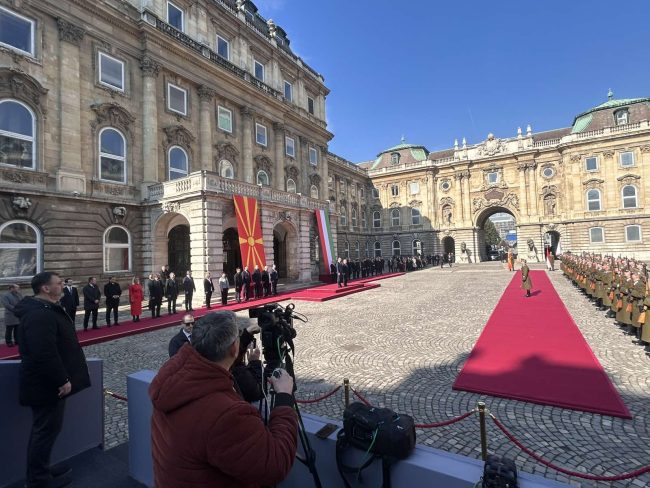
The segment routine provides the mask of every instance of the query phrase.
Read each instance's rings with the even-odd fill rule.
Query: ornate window
[[[184,11],[173,3],[167,0],[167,23],[179,30],[179,31],[184,32]]]
[[[625,227],[626,242],[639,242],[642,240],[641,229],[641,225],[629,225]]]
[[[310,147],[309,150],[309,161],[311,165],[316,166],[318,165],[318,152],[316,148]]]
[[[218,128],[226,132],[231,133],[233,132],[233,124],[232,111],[222,106],[218,106]]]
[[[360,186],[359,187],[359,197],[360,199],[364,199],[365,197],[365,191],[364,187]]]
[[[254,60],[254,77],[263,82],[265,81],[265,65],[262,63],[256,60]]]
[[[420,219],[421,215],[419,209],[415,208],[412,208],[411,210],[412,224],[414,225],[418,225],[421,223]]]
[[[341,206],[340,211],[340,222],[343,227],[347,226],[347,211],[345,207]]]
[[[381,215],[380,211],[374,211],[373,214],[373,228],[377,228],[381,227]]]
[[[257,174],[257,176],[256,180],[258,185],[267,186],[269,186],[269,177],[265,170],[259,170]]]
[[[499,179],[499,172],[495,171],[491,171],[486,174],[486,176],[488,184],[493,185],[498,183]]]
[[[400,154],[398,153],[392,153],[391,156],[391,164],[399,164],[400,160]]]
[[[394,240],[392,243],[392,254],[395,256],[400,256],[401,254],[401,245],[399,240]]]
[[[589,189],[586,194],[587,200],[587,207],[588,211],[601,211],[601,194],[600,190],[596,189]]]
[[[619,163],[621,167],[630,167],[635,165],[635,161],[634,154],[632,151],[627,151],[619,154]]]
[[[598,158],[596,157],[589,157],[585,159],[585,167],[586,171],[597,171],[598,169]]]
[[[391,226],[400,226],[401,224],[401,220],[400,213],[399,209],[396,208],[391,210]]]
[[[399,196],[399,186],[396,184],[392,184],[391,187],[391,194],[394,198],[395,197]]]
[[[443,182],[442,180],[441,186],[440,186],[443,191],[447,191],[451,188],[451,184],[449,180],[444,180]]]
[[[0,6],[0,45],[6,46],[10,48],[34,57],[34,43],[35,23],[31,20]]]
[[[341,194],[345,194],[346,192],[346,184],[345,180],[340,179],[340,192]]]
[[[25,169],[35,169],[36,149],[36,121],[34,113],[24,104],[15,100],[7,99],[0,101],[0,163]]]
[[[0,279],[30,278],[41,270],[42,254],[42,236],[40,230],[30,222],[19,220],[13,220],[0,225]]]
[[[222,160],[219,164],[219,173],[222,178],[233,179],[234,179],[234,170],[233,166],[231,162],[227,160]]]
[[[589,229],[589,233],[590,243],[594,244],[595,243],[603,243],[604,241],[604,229],[601,227],[594,227]]]
[[[320,198],[319,197],[319,191],[317,186],[315,185],[311,185],[310,190],[310,194],[311,198],[316,199]]]
[[[356,241],[355,244],[354,249],[355,247],[355,257],[357,260],[360,259],[360,245],[359,241]]]
[[[286,101],[292,102],[293,100],[293,84],[286,80],[284,80],[284,97]]]
[[[381,257],[381,245],[379,241],[376,241],[374,244],[374,256],[377,257]]]
[[[555,172],[554,168],[549,166],[542,169],[542,176],[545,178],[551,178],[554,176]]]
[[[416,239],[412,241],[412,255],[415,256],[421,256],[422,254],[422,245],[420,239]]]
[[[99,134],[99,176],[101,180],[120,183],[126,183],[127,164],[126,153],[126,140],[122,133],[116,129],[111,127],[106,127],[101,130]]]
[[[367,226],[367,215],[365,210],[362,210],[361,213],[361,218],[362,228],[364,228],[364,230]]]
[[[357,212],[355,208],[352,208],[351,213],[351,223],[352,227],[357,227]]]
[[[256,143],[262,146],[266,147],[267,145],[267,127],[261,124],[257,123],[255,124],[256,132]]]
[[[417,182],[411,182],[410,185],[410,193],[414,195],[419,193],[420,191],[419,183]]]
[[[168,152],[168,158],[169,174],[168,179],[172,180],[186,177],[189,173],[189,165],[187,153],[184,149],[178,146],[171,146]]]
[[[103,237],[104,259],[104,272],[111,272],[130,271],[132,262],[131,241],[131,237],[129,231],[123,227],[114,225],[109,227],[105,232]]]
[[[167,108],[171,111],[183,115],[187,115],[187,92],[186,90],[171,83],[167,83]]]
[[[345,243],[344,252],[344,257],[347,259],[351,258],[350,257],[350,245],[348,241],[346,239]]]
[[[614,113],[615,123],[617,126],[621,125],[625,125],[629,123],[629,113],[627,109],[623,109],[619,110]]]
[[[315,113],[315,103],[313,98],[309,96],[307,98],[307,105],[308,113],[312,115],[316,114]]]
[[[295,141],[292,137],[285,136],[285,152],[287,156],[294,158],[295,156]]]
[[[621,192],[623,208],[635,208],[638,206],[637,195],[637,190],[635,186],[631,185],[627,185],[623,187]]]
[[[217,54],[221,57],[227,60],[230,60],[230,44],[228,40],[224,38],[219,35],[217,35],[216,45],[217,49]]]
[[[288,178],[286,184],[287,192],[294,193],[296,193],[296,184],[294,180],[290,178]]]
[[[112,57],[102,52],[99,52],[99,83],[110,88],[123,92],[125,90],[124,75],[124,62],[118,59]]]

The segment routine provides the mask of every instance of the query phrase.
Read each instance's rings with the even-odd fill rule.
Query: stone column
[[[529,164],[527,187],[529,191],[529,200],[531,204],[531,210],[530,214],[536,216],[536,221],[539,221],[538,214],[538,204],[539,196],[538,198],[537,180],[536,173],[537,163],[534,162]]]
[[[80,95],[81,91],[80,76],[80,46],[86,33],[85,29],[59,18],[57,22],[59,33],[59,82],[60,148],[60,166],[56,173],[57,191],[86,193],[86,176],[82,170],[81,121]]]
[[[520,186],[519,190],[520,194],[521,212],[520,211],[521,220],[524,220],[524,216],[528,214],[528,198],[526,184],[526,180],[527,164],[523,163],[518,165],[518,169],[520,172],[519,180]],[[522,224],[519,221],[518,224]]]
[[[159,181],[158,135],[157,96],[157,77],[162,66],[146,54],[141,60],[140,66],[142,71],[143,94],[142,105],[142,118],[143,136],[142,141],[143,157],[142,161],[144,174],[141,193],[144,198],[148,195],[147,186]]]
[[[455,184],[455,194],[453,211],[452,218],[452,222],[456,222],[462,226],[462,222],[464,222],[465,218],[464,206],[462,200],[462,176],[460,172],[454,174]]]
[[[471,207],[470,184],[469,180],[470,176],[470,172],[471,171],[467,170],[463,172],[464,192],[464,197],[463,202],[465,211],[465,215],[468,225],[472,225],[471,218],[472,217],[471,213],[472,205]]]
[[[200,101],[200,109],[199,122],[200,126],[199,133],[199,137],[200,169],[209,171],[213,170],[212,139],[212,101],[217,92],[203,84],[198,90],[198,94]]]
[[[273,126],[274,135],[275,163],[275,170],[274,187],[279,190],[285,191],[285,182],[284,159],[285,152],[284,149],[284,133],[285,127],[280,123],[274,123]],[[300,186],[298,186],[297,191],[300,192]],[[295,183],[299,185],[299,181]]]
[[[243,107],[241,110],[243,130],[242,135],[243,139],[242,154],[242,172],[244,182],[255,184],[253,165],[253,111],[248,107]]]
[[[319,190],[319,199],[324,200],[329,199],[328,178],[329,174],[328,173],[328,160],[327,156],[328,152],[327,146],[320,146],[320,155],[319,159],[321,182],[321,186]]]
[[[222,245],[223,233],[223,200],[208,200],[205,196],[202,200],[193,202],[189,210],[191,268],[196,288],[193,298],[193,304],[200,306],[204,300],[203,280],[207,271],[211,272],[215,285],[223,270],[223,249]]]

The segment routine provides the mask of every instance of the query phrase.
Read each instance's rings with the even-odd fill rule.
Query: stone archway
[[[164,213],[159,217],[154,226],[153,237],[153,269],[146,272],[157,272],[165,265],[169,265],[171,271],[175,272],[177,276],[183,276],[185,272],[189,269],[191,260],[189,243],[191,237],[189,220],[183,215],[172,211],[168,213]],[[173,264],[186,268],[184,270],[172,268],[171,257],[177,262]]]
[[[191,262],[190,229],[189,225],[180,224],[175,226],[169,231],[168,238],[168,263],[170,271],[174,272],[178,278],[185,276],[186,272],[191,269]]]
[[[238,230],[234,227],[229,227],[224,231],[222,236],[223,262],[223,271],[227,276],[229,280],[233,280],[237,267],[242,267],[242,261]]]
[[[273,240],[274,262],[280,278],[293,280],[299,278],[298,245],[297,232],[291,223],[285,220],[278,223],[274,226],[273,233]]]
[[[514,211],[506,207],[500,206],[493,206],[485,209],[476,216],[475,225],[474,252],[479,261],[487,261],[491,259],[491,256],[499,256],[499,249],[492,249],[490,245],[498,246],[503,241],[507,242],[510,247],[517,247],[517,216]],[[486,226],[489,220],[493,224],[497,232],[499,238],[494,240],[497,242],[488,242],[490,236],[486,236]],[[507,249],[502,250],[507,252]]]
[[[443,254],[445,255],[449,255],[449,253],[455,253],[455,240],[453,237],[449,236],[445,236],[442,240]]]

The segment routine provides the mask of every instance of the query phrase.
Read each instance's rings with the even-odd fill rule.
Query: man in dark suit
[[[68,277],[65,281],[65,285],[63,289],[63,295],[60,301],[62,306],[66,312],[70,317],[74,323],[75,321],[76,311],[80,304],[79,296],[77,288],[73,286],[73,281]]]
[[[156,274],[150,282],[148,286],[149,288],[149,297],[150,295],[149,307],[151,310],[152,318],[160,317],[160,312],[164,291],[163,283],[161,282],[160,275]]]
[[[207,309],[211,309],[211,297],[214,290],[214,285],[211,277],[211,273],[207,271],[204,281],[205,302]]]
[[[337,273],[337,269],[335,264],[334,263],[330,263],[330,268],[331,282],[334,283],[336,282]]]
[[[272,290],[272,293],[274,296],[277,295],[277,286],[279,279],[279,275],[276,268],[276,265],[274,264],[270,272],[270,278]]]
[[[269,296],[271,292],[270,287],[270,280],[269,267],[265,265],[264,269],[261,274],[261,278],[263,289],[263,296],[265,297]]]
[[[240,303],[242,298],[243,278],[241,270],[241,268],[237,267],[236,272],[234,276],[235,294],[235,298],[237,303]]]
[[[94,329],[98,329],[97,322],[99,303],[101,297],[101,293],[96,283],[96,278],[90,277],[86,286],[82,290],[84,298],[84,318],[83,327],[85,332],[88,327],[89,318],[92,313],[93,328]]]
[[[178,285],[175,279],[175,273],[171,272],[165,284],[165,290],[167,301],[168,315],[177,313],[176,308],[176,303],[179,291]]]
[[[262,297],[262,276],[258,265],[255,265],[254,270],[252,276],[252,280],[254,284],[254,299],[258,299]]]
[[[191,335],[194,323],[194,317],[190,314],[184,314],[182,322],[182,329],[170,340],[169,345],[169,356],[170,358],[175,355],[182,346],[186,343],[191,343]]]
[[[185,295],[185,299],[184,304],[186,311],[193,311],[192,304],[192,300],[194,291],[196,291],[195,284],[193,279],[191,275],[191,271],[187,271],[185,276],[183,280],[183,287]]]
[[[104,295],[106,299],[106,323],[108,327],[111,327],[111,311],[113,311],[114,322],[115,326],[119,325],[118,318],[118,310],[120,298],[122,291],[120,285],[116,282],[114,277],[111,276],[108,283],[104,287]]]
[[[162,282],[165,283],[169,278],[170,274],[169,267],[168,265],[163,265],[162,267],[161,265],[160,277]]]
[[[251,275],[249,271],[247,266],[243,269],[242,275],[243,287],[244,297],[245,301],[248,301],[250,297],[250,293]]]
[[[350,266],[347,259],[343,260],[344,280],[344,287],[347,287],[350,276],[351,271]]]

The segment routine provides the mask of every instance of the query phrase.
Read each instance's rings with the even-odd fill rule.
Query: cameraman
[[[149,389],[153,406],[152,423],[152,451],[155,485],[159,488],[175,488],[180,486],[207,487],[238,487],[249,488],[277,484],[286,478],[293,464],[296,452],[298,421],[293,406],[293,379],[285,372],[269,380],[276,391],[275,404],[270,416],[269,425],[265,426],[257,409],[242,399],[235,391],[233,377],[228,371],[240,354],[240,340],[235,314],[228,310],[206,314],[194,325],[191,347],[184,347],[160,369]]]
[[[264,396],[262,389],[263,374],[262,367],[262,363],[260,359],[260,350],[257,348],[253,349],[249,349],[254,340],[254,334],[260,332],[260,327],[256,324],[252,324],[241,331],[240,340],[239,354],[232,366],[230,370],[235,382],[235,387],[238,391],[244,400],[250,403],[260,401]]]

